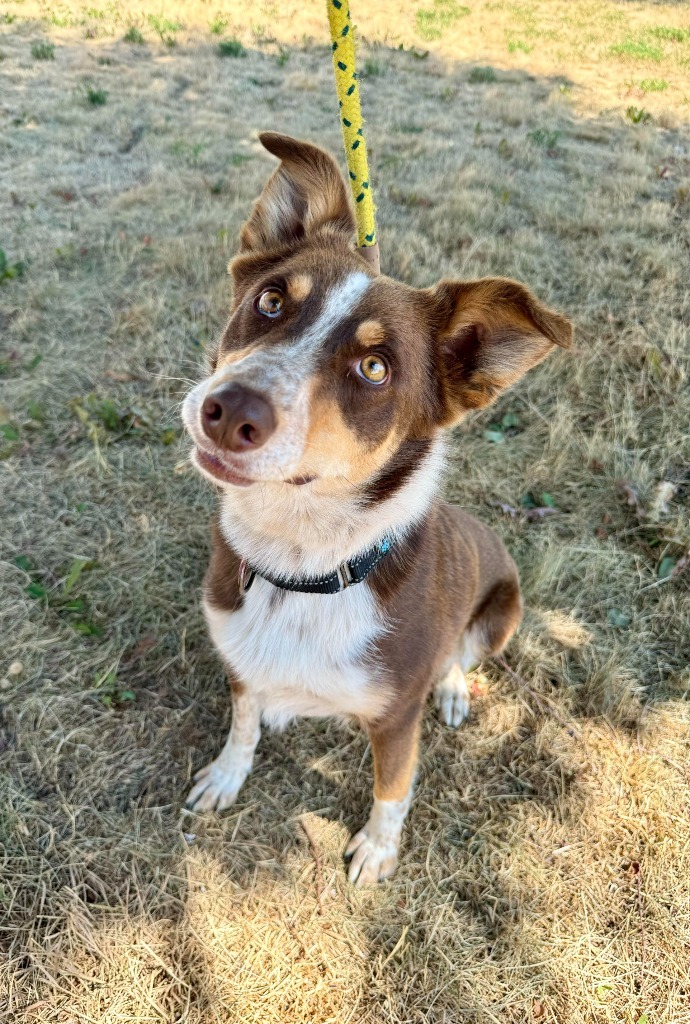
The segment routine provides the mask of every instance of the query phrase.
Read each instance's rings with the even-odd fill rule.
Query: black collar
[[[270,575],[264,572],[260,573],[249,565],[246,559],[241,560],[238,579],[241,593],[246,593],[253,583],[255,576],[259,575],[276,587],[290,591],[317,594],[336,594],[355,584],[362,582],[379,562],[391,549],[392,543],[388,538],[384,539],[366,552],[342,563],[331,573],[322,577],[300,578],[281,578]]]

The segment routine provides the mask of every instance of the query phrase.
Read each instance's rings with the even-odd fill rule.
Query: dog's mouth
[[[217,456],[213,455],[203,448],[196,446],[192,453],[192,457],[197,466],[220,481],[237,486],[249,486],[255,482],[229,466]]]
[[[202,470],[223,482],[238,486],[246,487],[261,481],[255,480],[241,473],[217,456],[212,454],[197,444],[192,452],[192,461]],[[280,481],[295,486],[302,486],[312,482],[317,478],[312,475],[303,475]]]

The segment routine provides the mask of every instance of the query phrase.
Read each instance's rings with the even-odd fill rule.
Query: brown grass
[[[232,813],[203,819],[179,812],[192,772],[219,749],[230,712],[224,682],[197,607],[213,496],[186,468],[176,406],[228,307],[227,264],[240,224],[271,166],[255,140],[258,129],[277,129],[313,138],[341,152],[322,4],[167,3],[168,47],[145,17],[161,10],[128,0],[105,5],[2,3],[0,248],[26,271],[0,284],[2,613],[0,831],[1,1021],[43,1022],[406,1022],[498,1024],[681,1024],[689,1020],[690,828],[688,797],[689,586],[690,394],[688,387],[690,152],[688,113],[690,38],[670,39],[668,29],[690,29],[684,4],[585,2],[484,3],[477,0],[434,41],[421,39],[416,5],[356,3],[384,269],[420,286],[446,275],[513,274],[576,319],[577,348],[551,358],[492,409],[457,431],[448,494],[500,530],[520,564],[528,608],[504,665],[485,665],[469,722],[456,736],[427,715],[421,772],[397,876],[376,891],[355,892],[346,883],[341,858],[348,832],[363,821],[371,785],[371,761],[360,733],[310,721],[261,740],[256,770]],[[246,46],[244,57],[218,57],[217,41],[235,36]],[[32,57],[33,42],[53,41],[54,60]],[[144,33],[143,45],[122,41],[130,23]],[[653,116],[636,124],[624,115],[631,105]],[[88,88],[107,93],[105,104],[90,103]]]

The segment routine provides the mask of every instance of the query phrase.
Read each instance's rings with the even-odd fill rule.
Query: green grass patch
[[[246,50],[242,43],[236,38],[221,41],[218,45],[218,52],[220,57],[242,58],[246,56]]]
[[[645,79],[640,82],[640,89],[645,93],[660,92],[665,91],[669,86],[669,82],[664,79]]]
[[[6,253],[0,248],[0,284],[5,282],[22,276],[25,269],[25,264],[20,261],[14,263],[10,263],[7,258]]]
[[[626,111],[626,118],[634,124],[645,124],[651,122],[652,118],[651,114],[643,109],[630,105]]]
[[[176,45],[174,34],[181,30],[183,27],[181,23],[161,16],[149,14],[147,20],[149,24],[159,36],[161,40],[166,46],[171,47]]]
[[[527,137],[532,144],[538,147],[546,149],[548,151],[554,151],[557,147],[557,145],[562,133],[558,130],[550,130],[539,128],[528,133]]]
[[[381,62],[374,58],[368,58],[365,62],[363,67],[364,73],[367,77],[377,77],[382,76],[385,72],[385,65]]]
[[[209,23],[209,29],[212,35],[222,35],[228,24],[228,19],[218,13]]]
[[[531,53],[534,48],[532,45],[520,40],[512,39],[508,41],[508,51],[511,53],[521,52],[527,54]]]
[[[417,10],[415,19],[417,32],[426,42],[441,39],[444,31],[452,26],[461,18],[472,13],[469,7],[459,4],[454,0],[434,0],[433,6],[429,8],[421,8]]]
[[[469,75],[469,82],[475,84],[491,83],[496,81],[497,79],[496,73],[492,67],[485,67],[479,66],[471,69]]]
[[[132,44],[141,45],[145,43],[144,37],[141,31],[135,26],[131,25],[123,37],[124,41]]]
[[[610,47],[609,52],[611,55],[630,58],[635,60],[659,62],[663,59],[664,54],[662,49],[651,44],[644,40],[638,40],[628,39],[614,46]]]
[[[686,29],[674,27],[659,26],[649,30],[649,34],[655,38],[664,41],[684,43],[690,41],[690,29]]]
[[[84,91],[84,99],[87,104],[93,106],[101,106],[105,105],[107,101],[108,93],[106,90],[90,85],[86,85]]]
[[[32,56],[37,60],[54,60],[55,51],[55,47],[53,43],[46,41],[37,41],[32,44],[31,49]]]

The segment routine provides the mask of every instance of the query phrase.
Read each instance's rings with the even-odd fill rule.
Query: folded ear
[[[492,403],[503,390],[511,386],[531,367],[548,355],[554,345],[568,348],[572,338],[572,326],[566,317],[543,306],[527,288],[517,282],[501,278],[485,278],[466,282],[443,281],[425,293],[431,301],[436,366],[441,388],[442,425],[449,426],[459,421],[467,411],[484,407]]]
[[[282,161],[264,188],[241,232],[241,253],[253,253],[284,246],[325,229],[341,233],[351,240],[355,230],[355,221],[346,184],[334,159],[326,152],[313,144],[276,133],[266,132],[259,135],[262,145]]]

